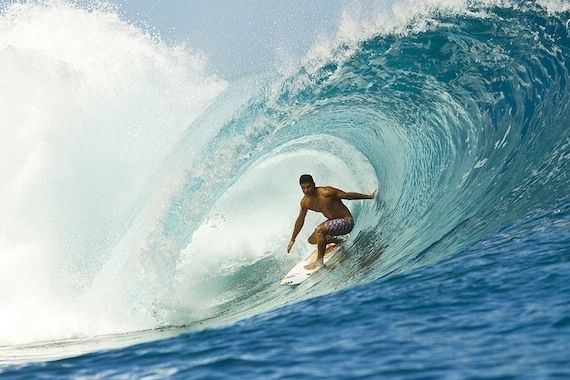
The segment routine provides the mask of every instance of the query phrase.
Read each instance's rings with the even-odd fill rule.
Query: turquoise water
[[[441,2],[438,7],[423,8],[411,3],[396,3],[377,23],[358,19],[286,71],[254,74],[230,82],[206,73],[197,58],[130,27],[113,12],[50,4],[9,9],[1,16],[0,65],[25,79],[0,78],[12,95],[0,99],[11,106],[2,120],[31,134],[27,139],[5,127],[15,142],[5,147],[15,157],[4,173],[2,195],[6,209],[1,238],[3,326],[0,332],[0,373],[6,377],[148,377],[213,378],[248,376],[267,378],[569,378],[570,202],[568,160],[570,156],[570,38],[568,5],[554,2]],[[349,203],[357,222],[340,265],[322,271],[297,288],[281,287],[278,281],[309,247],[301,238],[290,255],[284,253],[301,197],[297,179],[301,173],[311,172],[318,183],[364,192],[378,188],[378,201]],[[65,38],[67,50],[45,47],[30,30],[54,27],[63,16],[78,22],[59,31],[87,28],[98,37],[94,56],[85,59],[82,39]],[[43,74],[37,87],[24,86],[38,69]],[[309,215],[307,227],[322,220],[316,215]],[[19,222],[22,215],[35,219],[29,226]],[[121,39],[118,51],[108,42]],[[22,38],[22,29],[35,38]]]

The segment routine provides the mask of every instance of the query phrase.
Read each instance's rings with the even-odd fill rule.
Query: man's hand
[[[374,199],[376,198],[376,194],[377,190],[375,190],[370,194],[371,198],[369,199]]]
[[[296,240],[291,239],[289,242],[287,250],[287,254],[288,253],[290,252],[295,241]]]

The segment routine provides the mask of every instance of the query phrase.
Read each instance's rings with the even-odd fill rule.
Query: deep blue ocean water
[[[25,78],[16,82],[0,77],[11,95],[0,100],[11,107],[4,120],[37,139],[11,134],[14,160],[2,179],[5,214],[0,232],[1,289],[0,372],[1,378],[368,378],[435,379],[445,378],[570,379],[570,31],[570,8],[563,2],[474,2],[446,4],[424,10],[415,3],[400,3],[411,16],[390,24],[393,15],[337,40],[320,54],[311,54],[287,73],[262,73],[226,82],[203,73],[187,56],[129,28],[112,11],[49,3],[4,11],[0,34],[0,66]],[[298,287],[280,287],[279,280],[309,247],[300,241],[289,256],[284,252],[299,207],[298,175],[311,172],[318,183],[363,192],[378,188],[378,200],[349,202],[357,223],[338,265],[326,268]],[[107,30],[119,31],[122,67],[106,49],[98,66],[72,49],[51,51],[35,39],[25,40],[21,30],[58,26],[62,16],[90,27],[107,48]],[[189,108],[196,115],[189,126],[174,131],[163,125],[180,123]],[[19,102],[44,99],[32,107],[34,118],[17,113]],[[37,195],[37,184],[63,191],[69,201],[63,206],[57,192]],[[34,91],[22,85],[37,69],[44,74]],[[139,131],[140,114],[149,103],[157,106]],[[29,229],[19,230],[18,215],[36,218]],[[173,103],[160,103],[151,93],[166,90]],[[97,89],[110,100],[99,103],[89,96]],[[320,217],[312,215],[303,231],[306,236]],[[130,103],[133,89],[150,97]],[[121,82],[99,87],[101,75]],[[43,91],[60,96],[47,106]],[[80,130],[72,126],[88,119],[96,121]],[[62,26],[58,38],[79,26]],[[84,112],[82,100],[93,106]],[[141,146],[149,154],[140,159]]]

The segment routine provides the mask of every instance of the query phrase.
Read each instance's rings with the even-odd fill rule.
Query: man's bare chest
[[[309,201],[307,205],[310,210],[317,212],[321,212],[326,211],[332,207],[334,206],[334,202],[326,198],[318,199],[319,198],[310,200]]]

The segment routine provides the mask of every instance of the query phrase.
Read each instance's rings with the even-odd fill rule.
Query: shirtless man
[[[352,192],[346,192],[329,186],[321,187],[316,187],[313,179],[311,175],[305,174],[300,177],[300,185],[304,195],[300,203],[301,209],[295,224],[291,239],[288,245],[287,252],[290,252],[297,236],[303,227],[306,215],[308,210],[320,212],[328,219],[317,226],[307,241],[311,244],[317,244],[318,250],[318,255],[315,261],[305,266],[305,269],[310,270],[314,269],[323,264],[323,260],[327,243],[336,242],[336,236],[348,234],[352,229],[354,225],[354,221],[350,212],[346,206],[342,203],[342,199],[354,200],[355,199],[375,199],[375,191],[370,194],[364,194]]]

